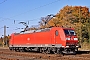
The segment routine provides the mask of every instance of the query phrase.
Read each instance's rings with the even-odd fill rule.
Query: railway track
[[[79,51],[79,53],[77,52],[79,54],[75,55],[65,55],[63,56],[59,54],[45,54],[33,52],[17,52],[11,51],[8,49],[0,49],[0,60],[90,60],[90,54],[85,53],[85,51],[82,51],[81,55]],[[84,53],[83,54],[83,52],[84,52]]]

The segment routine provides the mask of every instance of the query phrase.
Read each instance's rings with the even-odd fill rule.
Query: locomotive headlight
[[[78,47],[80,46],[75,46]]]
[[[70,38],[66,38],[66,40],[70,40]]]
[[[74,38],[74,40],[78,40],[78,38]]]
[[[70,46],[65,46],[68,48]]]

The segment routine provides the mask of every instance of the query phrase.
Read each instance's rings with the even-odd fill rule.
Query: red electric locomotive
[[[11,38],[9,44],[9,48],[10,50],[21,51],[32,51],[32,50],[41,52],[46,53],[51,53],[49,52],[58,53],[76,53],[76,50],[77,52],[79,47],[80,47],[78,43],[78,39],[75,33],[74,29],[70,28],[55,27],[51,27],[53,28],[47,28],[39,30],[34,30],[26,31],[22,33],[13,33],[11,36]]]

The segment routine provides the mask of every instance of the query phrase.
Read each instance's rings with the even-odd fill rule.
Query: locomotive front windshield
[[[65,35],[76,35],[74,30],[69,30],[71,29],[67,30],[69,29],[64,29],[64,30]]]

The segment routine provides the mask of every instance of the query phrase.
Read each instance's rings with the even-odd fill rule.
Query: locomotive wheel
[[[48,49],[44,52],[47,54],[51,53],[50,52],[50,48],[46,48]]]
[[[57,54],[57,52],[55,51],[52,52],[55,54]]]
[[[13,48],[11,47],[9,47],[9,50],[13,51]]]
[[[23,48],[19,48],[20,52],[24,52],[24,49]]]
[[[60,54],[60,50],[58,48],[57,50],[57,54]]]
[[[74,51],[73,54],[76,55],[76,51]]]
[[[42,52],[44,55],[45,51],[44,48],[42,48]]]
[[[40,47],[39,52],[42,53],[42,48],[41,49]]]
[[[20,51],[19,48],[15,48],[15,51],[18,52]]]
[[[45,48],[40,49],[42,50],[42,53],[46,54],[50,53],[50,52],[49,48],[43,47]]]
[[[56,50],[52,52],[55,54],[58,54],[63,53],[59,50],[61,49],[54,49]]]
[[[78,48],[76,48],[76,51],[78,51]]]
[[[57,49],[53,47],[52,50],[53,53],[56,54],[57,54]]]

